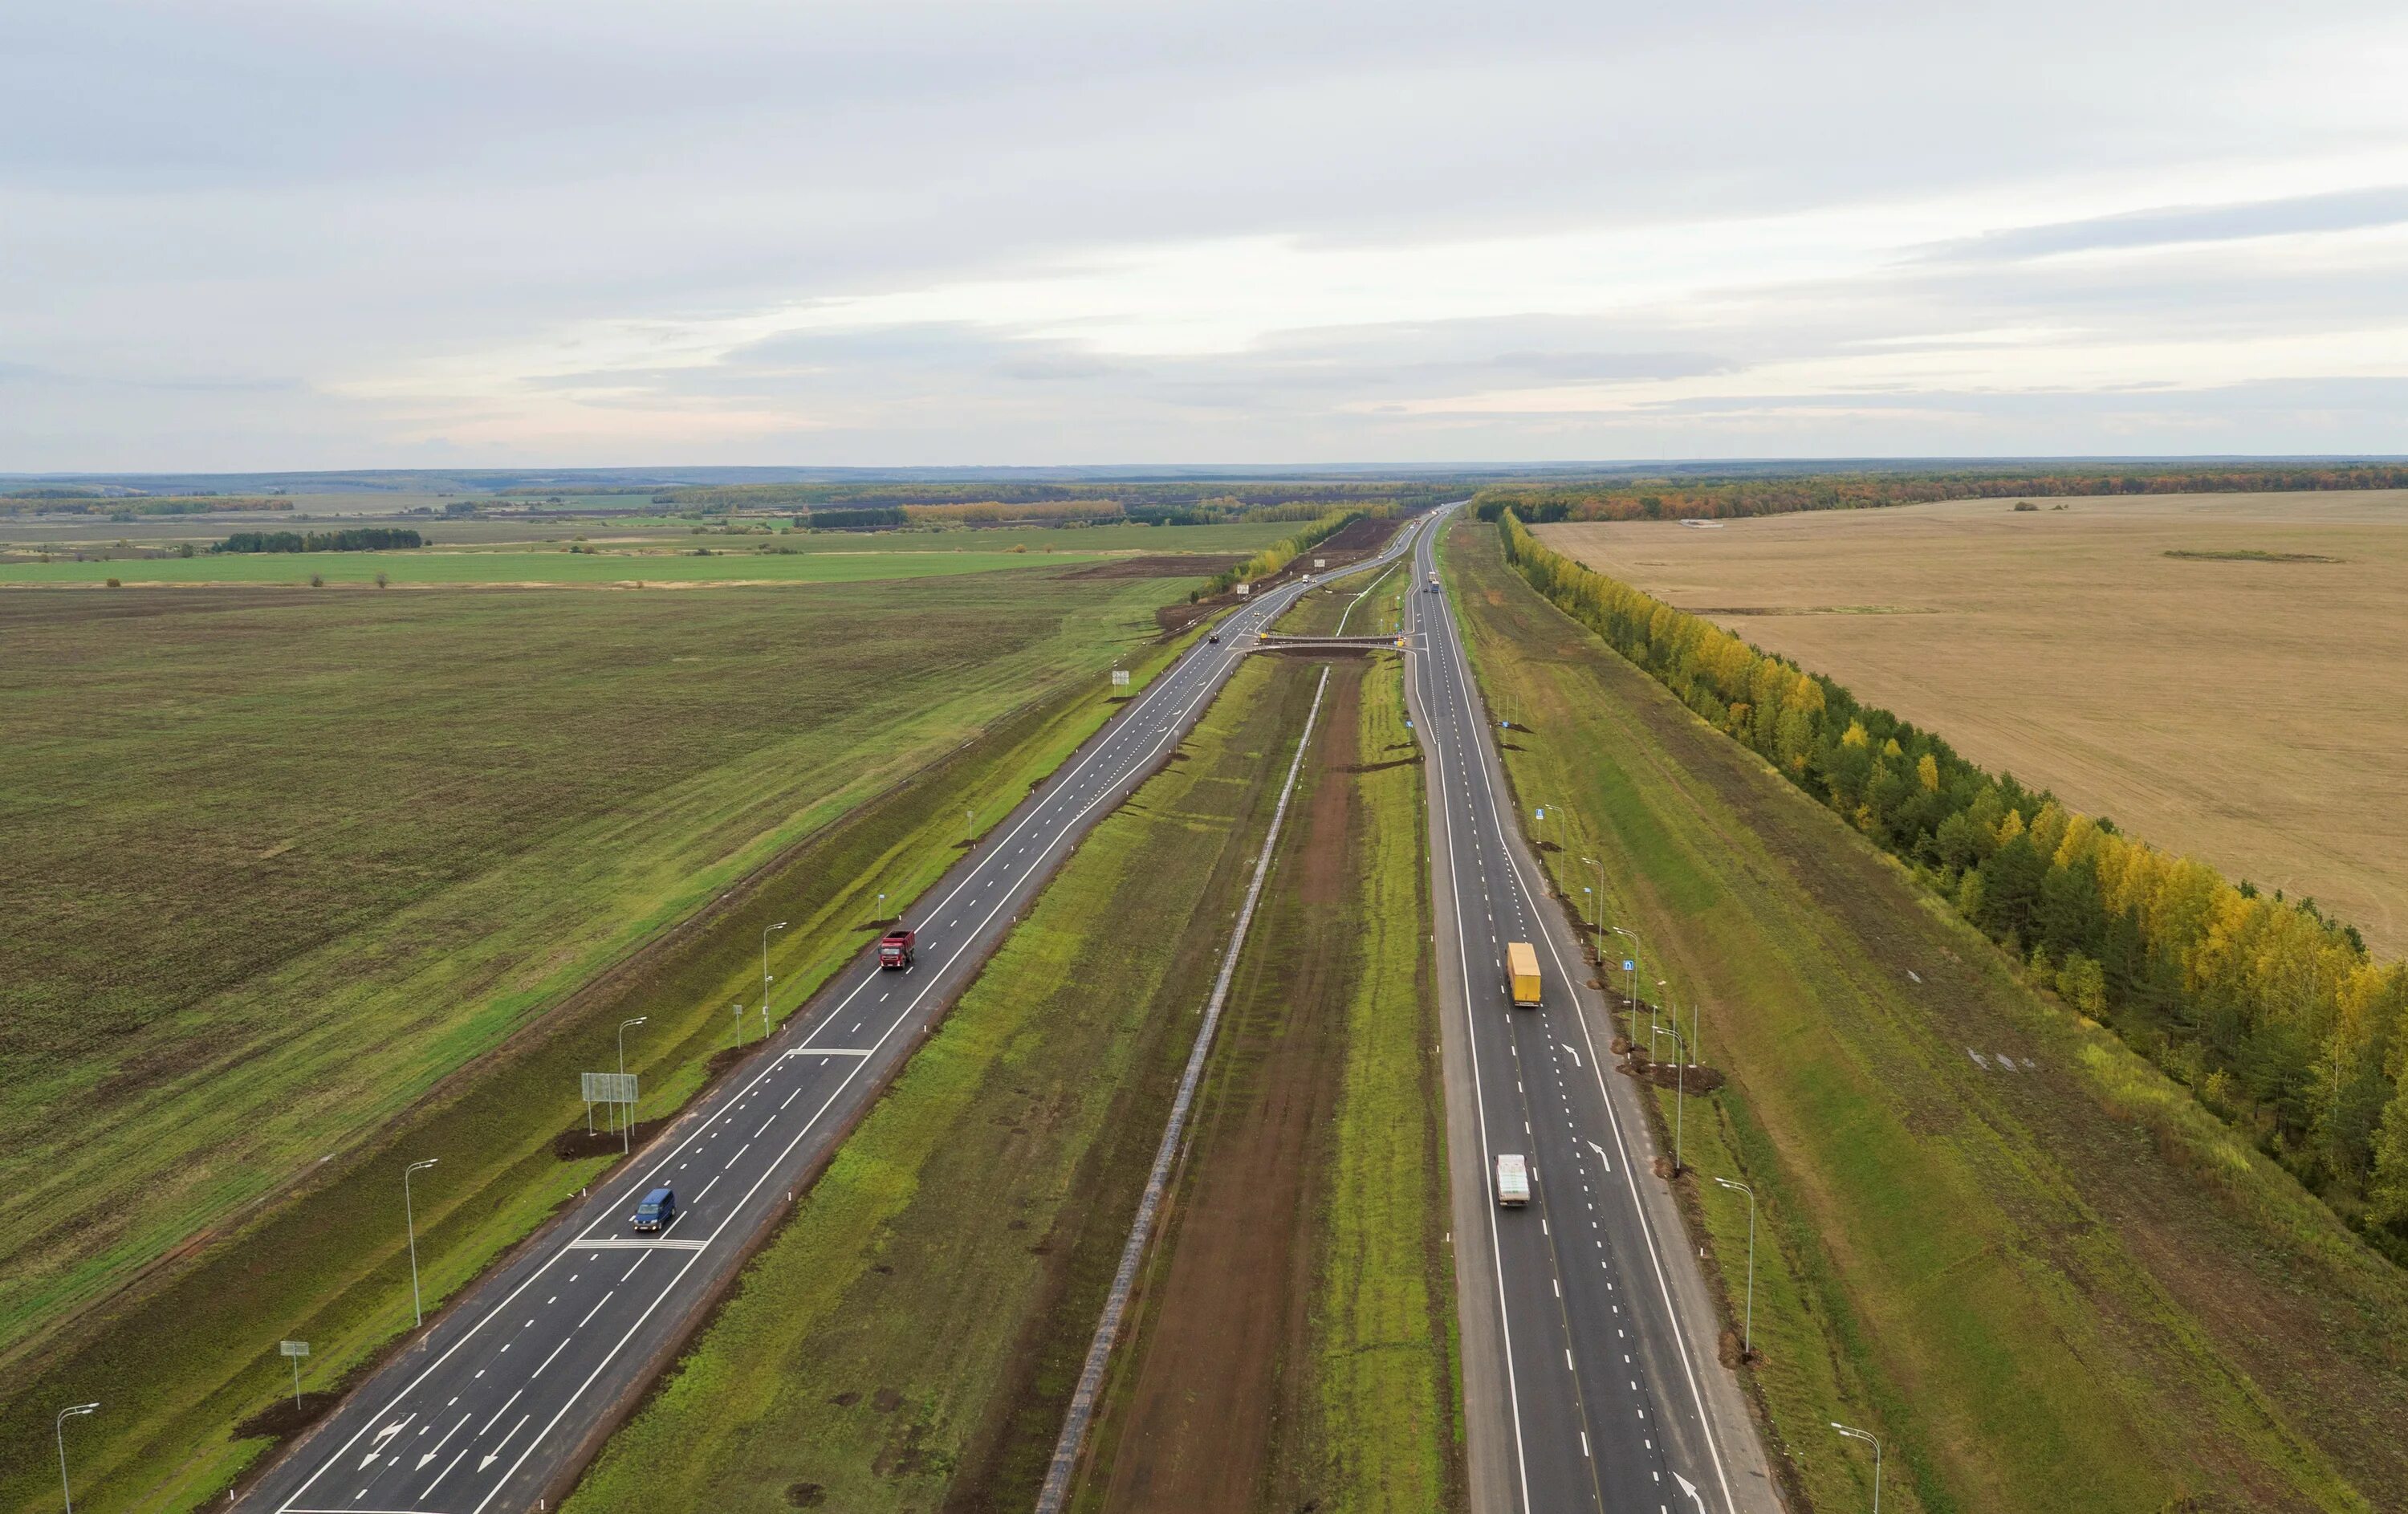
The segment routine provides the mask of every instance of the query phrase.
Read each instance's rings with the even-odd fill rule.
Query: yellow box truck
[[[1515,1007],[1538,1007],[1541,1002],[1542,988],[1538,960],[1533,947],[1529,943],[1514,942],[1508,944],[1508,966],[1510,974],[1512,1002]]]

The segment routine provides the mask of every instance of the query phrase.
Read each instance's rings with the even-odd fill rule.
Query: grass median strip
[[[1073,1507],[1084,1510],[1175,1508],[1218,1514],[1258,1508],[1439,1509],[1460,1506],[1460,1456],[1455,1440],[1452,1284],[1443,1240],[1447,1210],[1426,941],[1427,901],[1419,789],[1394,658],[1333,663],[1327,705],[1229,1000],[1178,1179],[1118,1356]]]
[[[1148,1165],[1226,932],[1312,692],[1312,670],[1257,660],[1240,670],[1181,754],[1089,836],[761,1255],[674,1374],[607,1447],[566,1507],[577,1513],[656,1507],[664,1485],[695,1507],[756,1507],[773,1500],[848,1510],[1025,1507],[1034,1494]]]
[[[1502,566],[1491,530],[1474,526],[1450,542],[1478,670],[1494,710],[1515,724],[1505,759],[1516,789],[1576,810],[1586,831],[1546,860],[1570,899],[1598,881],[1581,855],[1602,861],[1609,922],[1637,931],[1645,975],[1669,979],[1670,1000],[1703,1004],[1704,1060],[1732,1080],[1712,1100],[1688,1100],[1685,1202],[1705,1232],[1735,1324],[1745,1282],[1747,1203],[1711,1177],[1750,1182],[1760,1199],[1753,1377],[1793,1485],[1813,1507],[1859,1507],[1870,1472],[1827,1427],[1833,1419],[1875,1428],[1889,1444],[1885,1506],[1904,1508],[2365,1508],[2408,1482],[2407,1286],[2280,1171],[2238,1144],[2107,1033],[2029,991],[1996,948],[1914,888],[1902,872],[1543,601]]]

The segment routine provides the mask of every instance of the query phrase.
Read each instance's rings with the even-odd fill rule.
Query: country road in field
[[[1263,628],[1309,586],[1300,580],[1271,589],[1226,618],[1217,643],[1201,641],[1181,656],[903,915],[919,934],[917,967],[885,972],[867,954],[828,984],[750,1060],[578,1206],[452,1305],[260,1478],[239,1506],[265,1514],[521,1511],[557,1496],[638,1393],[669,1362],[756,1243],[777,1224],[1079,840],[1169,755]],[[629,1224],[638,1198],[656,1185],[675,1188],[680,1212],[665,1234],[638,1236]],[[1408,522],[1380,552],[1343,571],[1371,570],[1411,548],[1426,522]]]
[[[1432,524],[1415,545],[1415,591],[1409,596],[1409,706],[1426,751],[1438,959],[1472,1503],[1474,1513],[1772,1514],[1780,1506],[1738,1385],[1716,1358],[1717,1319],[1678,1214],[1654,1167],[1656,1154],[1636,1086],[1610,1066],[1611,1012],[1590,979],[1580,944],[1520,832],[1447,596],[1428,588],[1441,524]],[[1511,942],[1535,945],[1545,990],[1539,1008],[1512,1008],[1505,962]],[[1528,1159],[1532,1190],[1527,1207],[1502,1210],[1496,1202],[1495,1158],[1510,1152]]]

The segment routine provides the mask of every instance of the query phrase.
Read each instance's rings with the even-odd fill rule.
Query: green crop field
[[[1518,791],[1565,798],[1580,818],[1570,849],[1549,857],[1558,888],[1581,899],[1584,851],[1605,862],[1607,919],[1639,933],[1644,965],[1679,1005],[1701,1004],[1703,1060],[1732,1078],[1721,1095],[1687,1101],[1687,1155],[1701,1175],[1739,1175],[1762,1198],[1751,1384],[1770,1412],[1775,1458],[1812,1507],[1863,1507],[1870,1468],[1826,1427],[1834,1419],[1877,1429],[1890,1449],[1885,1507],[1902,1509],[2352,1509],[2395,1506],[2408,1467],[2408,1278],[2351,1238],[2329,1213],[2106,1032],[2025,988],[2014,965],[1863,841],[1530,591],[1502,562],[1492,527],[1454,532],[1449,558],[1491,707],[1516,725],[1506,765]],[[1682,1185],[1736,1324],[1745,1278],[1746,1203],[1694,1178]]]
[[[0,1045],[12,1091],[0,1109],[0,1168],[33,1217],[0,1240],[0,1315],[11,1350],[206,1226],[229,1218],[375,1131],[452,1072],[538,1020],[598,968],[661,933],[781,849],[896,786],[1023,701],[1068,694],[1153,635],[1151,608],[1182,582],[1061,578],[1040,572],[690,597],[566,593],[350,595],[208,590],[0,596],[0,799],[13,844],[0,874],[10,930],[0,941]],[[885,859],[897,896],[944,860],[949,832],[938,823],[918,854]]]
[[[1259,660],[1241,670],[1175,760],[1096,829],[801,1204],[673,1375],[608,1446],[566,1507],[579,1514],[657,1508],[664,1486],[692,1507],[822,1507],[850,1510],[1025,1507],[1034,1494],[1114,1265],[1224,938],[1312,689],[1307,669]]]

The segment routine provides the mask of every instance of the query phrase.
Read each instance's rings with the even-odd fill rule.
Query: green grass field
[[[1176,760],[1096,828],[762,1254],[694,1349],[642,1411],[613,1437],[566,1507],[580,1514],[657,1508],[666,1487],[682,1507],[823,1507],[851,1510],[1025,1507],[1032,1497],[1128,1223],[1223,940],[1312,689],[1304,669],[1258,661],[1241,670]]]
[[[1811,1507],[1861,1508],[1870,1467],[1826,1427],[1833,1419],[1875,1428],[1889,1445],[1885,1507],[1902,1509],[2344,1509],[2396,1506],[2408,1465],[2408,1279],[2355,1243],[2328,1212],[2112,1038],[2023,987],[2013,965],[1856,835],[1531,593],[1502,563],[1489,526],[1454,531],[1449,555],[1488,700],[1516,726],[1505,757],[1517,791],[1568,800],[1580,818],[1568,852],[1548,855],[1559,887],[1579,900],[1584,851],[1606,862],[1607,918],[1640,934],[1643,965],[1681,1004],[1703,1004],[1703,1060],[1733,1079],[1726,1093],[1688,1102],[1688,1157],[1702,1175],[1741,1175],[1762,1198],[1752,1380],[1770,1416],[1774,1451]],[[1704,1226],[1734,1323],[1743,1283],[1747,1208],[1738,1194],[1690,1182],[1683,1199]]]
[[[368,553],[251,554],[104,562],[62,560],[0,564],[0,588],[12,584],[96,584],[117,576],[126,586],[225,584],[307,586],[315,575],[329,588],[372,585],[380,572],[395,587],[484,584],[698,586],[719,584],[847,583],[985,572],[1029,567],[1032,555],[999,551],[834,552],[759,553],[719,547],[714,538],[710,557],[667,551],[601,550],[589,554],[554,550],[425,550]],[[1091,555],[1055,554],[1054,562],[1095,560]]]
[[[40,1220],[10,1229],[0,1295],[16,1353],[206,1226],[233,1223],[409,1111],[459,1068],[542,1033],[595,971],[652,942],[803,837],[829,833],[886,795],[867,842],[851,832],[850,872],[762,904],[796,928],[770,939],[781,1014],[819,971],[856,947],[882,887],[898,903],[949,861],[968,804],[988,823],[1103,716],[1103,666],[1144,644],[1140,670],[1160,658],[1149,609],[1179,583],[1004,576],[816,591],[808,603],[773,589],[681,598],[559,593],[300,596],[228,590],[130,592],[99,613],[85,595],[0,596],[0,800],[17,844],[0,869],[0,896],[16,929],[0,942],[8,1098],[0,1166]],[[566,1046],[557,1088],[516,1089],[510,1147],[476,1146],[426,1198],[422,1218],[465,1204],[464,1257],[492,1254],[581,1178],[552,1171],[548,1137],[578,1116],[570,1074],[609,1048]],[[647,1116],[690,1092],[725,1026],[722,980],[758,1003],[758,924],[663,1002],[628,1051],[648,1074]],[[319,1269],[252,1298],[271,1333],[391,1262],[379,1179],[366,1232],[310,1236]],[[46,1377],[106,1377],[122,1365],[105,1343],[190,1274],[181,1264],[100,1315],[75,1321]],[[364,1351],[392,1328],[390,1295],[349,1328]],[[161,1382],[160,1413],[196,1410],[182,1384]],[[976,746],[957,751],[1019,703],[1030,708]],[[486,1182],[530,1152],[535,1165],[498,1190]],[[337,1348],[317,1363],[332,1375],[359,1355]],[[893,802],[919,776],[916,808]]]

